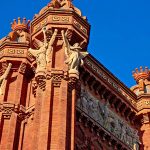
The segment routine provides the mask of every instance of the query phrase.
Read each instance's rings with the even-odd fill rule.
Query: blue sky
[[[150,61],[149,57],[150,53],[150,1],[148,0],[86,0],[74,0],[75,6],[82,10],[84,16],[87,16],[88,20],[91,25],[90,44],[89,42],[88,51],[114,74],[118,78],[125,84],[129,87],[135,84],[135,83],[132,77],[132,71],[137,67],[144,66],[148,66],[150,69]],[[10,24],[14,18],[21,17],[25,17],[28,19],[32,20],[34,14],[38,13],[40,9],[46,5],[50,1],[48,0],[2,0],[0,7],[0,38],[6,36],[10,31]]]

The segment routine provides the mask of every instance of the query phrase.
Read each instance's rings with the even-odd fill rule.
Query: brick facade
[[[66,61],[67,57],[64,43],[62,35],[62,31],[64,31],[71,47],[80,47],[83,49],[78,52],[78,55],[85,53],[89,40],[90,26],[85,17],[82,16],[80,10],[73,6],[70,0],[60,2],[56,0],[53,0],[38,13],[30,23],[24,19],[19,18],[12,23],[12,31],[7,36],[0,40],[0,101],[0,150],[75,150],[113,150],[118,149],[127,150],[150,149],[150,130],[149,121],[150,117],[149,84],[149,70],[138,72],[133,75],[138,84],[130,89],[124,85],[90,54],[85,57],[79,58],[75,65],[76,69],[70,69],[69,65]],[[55,36],[52,46],[47,48],[45,53],[43,51],[39,52],[41,47],[45,44],[45,39],[49,42]],[[48,56],[48,60],[43,71],[44,59]],[[84,64],[81,66],[79,65],[83,59]],[[36,50],[32,50],[37,54],[32,54],[31,48]],[[55,31],[58,34],[54,35]],[[48,55],[46,54],[49,49]]]

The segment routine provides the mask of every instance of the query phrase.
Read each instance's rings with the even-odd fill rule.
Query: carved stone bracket
[[[79,80],[79,72],[75,70],[69,70],[69,86],[71,90],[79,86],[76,86],[80,84],[78,82]]]
[[[64,77],[64,72],[61,70],[52,70],[51,73],[51,75],[50,75],[52,79],[53,86],[58,87],[60,87],[61,82]]]
[[[32,82],[32,93],[34,96],[35,98],[36,96],[36,92],[38,85],[36,81],[34,79]]]
[[[4,104],[0,104],[0,112],[2,112],[3,117],[6,119],[10,119],[11,116],[13,112],[20,114],[18,113],[24,113],[19,105],[17,105],[10,103],[2,103]]]
[[[35,79],[37,83],[37,87],[38,87],[44,91],[46,87],[46,73],[44,72],[38,72],[35,77]]]
[[[27,111],[25,107],[21,105],[17,105],[12,103],[8,103],[6,102],[2,104],[0,104],[0,112],[2,112],[2,117],[3,115],[4,119],[10,119],[12,114],[12,113],[16,113],[20,119],[21,120],[23,120],[30,117],[34,112],[34,107],[28,108]]]
[[[27,64],[24,62],[22,62],[19,69],[19,73],[24,74],[25,74],[26,68],[27,68]]]
[[[75,89],[78,91],[77,94],[77,96],[80,92],[80,88],[79,75],[77,71],[75,72],[70,71],[68,72],[69,71],[64,72],[63,70],[55,69],[53,68],[52,70],[46,73],[47,72],[40,72],[36,73],[35,79],[32,83],[32,90],[35,97],[36,95],[36,91],[38,87],[44,91],[46,87],[46,80],[52,80],[52,83],[54,87],[60,87],[62,80],[66,80],[68,82],[69,88],[70,90]]]
[[[150,119],[148,114],[143,114],[142,123],[145,124],[150,123]]]

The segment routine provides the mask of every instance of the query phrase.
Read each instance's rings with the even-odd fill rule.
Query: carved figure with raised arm
[[[49,42],[47,40],[46,33],[46,29],[44,26],[42,30],[43,31],[44,37],[44,42],[42,42],[37,39],[34,40],[38,43],[39,47],[39,49],[35,49],[29,48],[29,52],[36,58],[37,67],[36,69],[36,73],[41,71],[45,71],[46,69],[47,63],[51,62],[50,61],[50,54],[52,50],[53,46],[53,44],[55,40],[58,30],[56,28]]]
[[[13,64],[9,63],[7,68],[3,75],[0,77],[0,95],[3,95],[3,89],[6,82],[6,80],[10,71],[10,70],[12,66],[12,65]]]
[[[67,63],[69,67],[69,70],[73,70],[78,71],[79,66],[82,65],[83,65],[83,61],[82,58],[86,56],[88,53],[86,52],[81,52],[81,48],[82,49],[79,44],[80,43],[76,43],[72,46],[70,45],[68,40],[67,37],[67,32],[65,33],[63,29],[62,31],[61,31],[64,43],[65,49],[65,54],[67,57],[66,62],[65,60],[66,65]]]

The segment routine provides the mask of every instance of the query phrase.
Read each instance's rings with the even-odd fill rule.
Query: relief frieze
[[[79,108],[86,114],[94,120],[109,132],[119,139],[124,143],[134,150],[139,150],[139,142],[138,131],[134,129],[129,125],[124,120],[111,110],[108,103],[102,103],[88,92],[86,89],[82,87],[80,97],[77,102],[77,107]]]
[[[71,19],[70,18],[69,16],[64,16],[52,15],[54,16],[50,16],[50,18],[48,17],[46,18],[34,27],[33,32],[35,32],[39,30],[47,24],[50,23],[69,23]]]
[[[9,54],[24,54],[24,50],[22,49],[8,49],[7,52]]]
[[[52,21],[55,22],[69,22],[70,21],[70,17],[66,16],[52,16]]]
[[[46,18],[34,27],[33,31],[34,30],[35,33],[38,29],[39,30],[48,23],[48,17]]]
[[[1,51],[0,52],[0,57],[5,56],[16,56],[14,55],[22,57],[26,54],[26,50],[24,49],[5,49]]]

